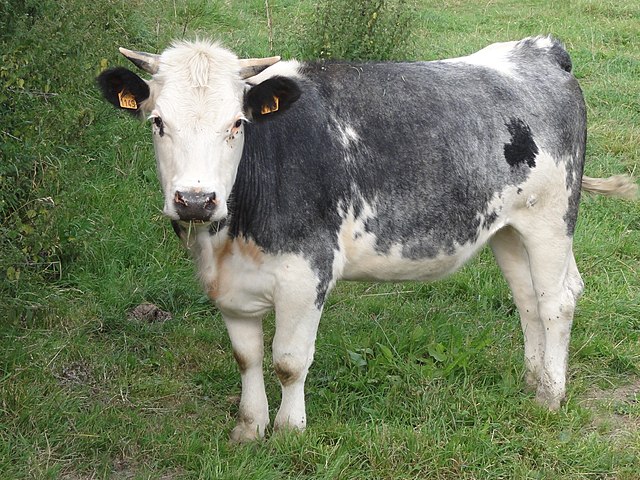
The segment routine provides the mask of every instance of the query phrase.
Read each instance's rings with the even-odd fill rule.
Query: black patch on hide
[[[530,168],[535,168],[535,158],[539,151],[537,146],[533,139],[530,127],[520,119],[516,118],[512,118],[509,122],[505,124],[508,129],[511,136],[511,143],[504,145],[504,155],[507,162],[511,167],[515,167],[526,164]]]

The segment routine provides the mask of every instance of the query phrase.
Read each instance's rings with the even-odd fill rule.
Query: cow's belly
[[[369,245],[362,245],[345,260],[341,277],[346,280],[367,280],[394,281],[413,280],[432,281],[446,276],[454,272],[459,268],[481,248],[484,242],[480,241],[475,243],[458,246],[453,253],[442,253],[430,258],[411,259],[402,256],[402,246],[396,245],[384,254],[377,251]]]
[[[450,240],[446,247],[433,247],[428,238],[409,239],[406,244],[395,243],[383,250],[379,246],[384,244],[373,233],[367,232],[362,219],[356,219],[347,213],[339,234],[340,266],[337,277],[348,280],[369,280],[392,281],[414,280],[429,281],[440,279],[456,271],[486,244],[490,237],[506,224],[506,215],[500,215],[488,226],[478,228],[474,235],[468,235],[474,239],[462,244]],[[414,252],[426,252],[421,255]]]

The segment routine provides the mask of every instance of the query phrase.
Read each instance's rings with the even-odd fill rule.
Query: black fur
[[[533,139],[530,127],[524,123],[521,119],[516,118],[512,118],[506,125],[511,136],[511,143],[504,145],[504,155],[507,162],[510,166],[515,167],[525,164],[530,168],[535,168],[535,158],[539,151],[537,145]]]
[[[563,70],[570,73],[572,70],[572,62],[570,57],[568,53],[560,44],[556,42],[553,45],[549,53]]]
[[[295,102],[300,98],[301,91],[296,82],[290,78],[279,76],[275,76],[253,87],[246,92],[244,100],[244,110],[247,117],[253,120],[260,121],[268,119],[285,111]],[[279,99],[278,110],[265,114],[261,112],[264,105],[273,110],[275,106],[274,96]]]
[[[117,108],[128,111],[133,114],[137,114],[140,110],[140,104],[149,97],[150,91],[146,82],[136,74],[125,68],[121,67],[117,67],[103,72],[96,79],[105,99],[107,100]],[[118,94],[123,91],[131,93],[134,97],[138,106],[137,110],[129,109],[123,109],[120,105]]]

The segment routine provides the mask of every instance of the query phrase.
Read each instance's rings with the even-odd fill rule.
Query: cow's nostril
[[[182,193],[178,191],[175,192],[174,201],[175,203],[186,207],[188,206],[188,202],[184,197]]]
[[[205,208],[210,209],[215,208],[215,207],[217,203],[216,198],[216,194],[214,193],[210,193],[212,194],[207,195],[204,204]]]

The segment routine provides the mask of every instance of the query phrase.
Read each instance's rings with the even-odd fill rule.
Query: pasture
[[[175,38],[216,37],[241,56],[308,57],[310,27],[318,13],[312,1],[269,1],[270,29],[264,1],[107,1],[91,4],[74,0],[0,2],[0,84],[0,205],[2,209],[0,284],[0,478],[121,479],[269,479],[292,478],[361,479],[638,479],[640,470],[640,204],[583,195],[574,252],[586,289],[578,304],[570,347],[568,401],[557,413],[546,411],[524,390],[522,333],[508,289],[488,249],[455,275],[438,283],[340,283],[328,301],[319,329],[315,360],[307,381],[308,428],[304,433],[271,433],[261,442],[238,447],[227,442],[238,409],[239,377],[222,320],[198,287],[192,264],[161,212],[162,198],[156,177],[149,125],[114,111],[100,96],[93,79],[103,68],[127,64],[117,46],[158,53]],[[589,124],[586,175],[599,176],[621,173],[640,175],[640,52],[638,48],[639,3],[624,0],[514,1],[481,2],[416,0],[402,58],[428,60],[469,54],[491,43],[550,33],[565,42],[587,101]],[[280,391],[267,354],[265,369],[270,406],[277,408]],[[148,301],[171,315],[149,317],[135,308]],[[265,320],[266,346],[272,341],[273,316]]]

